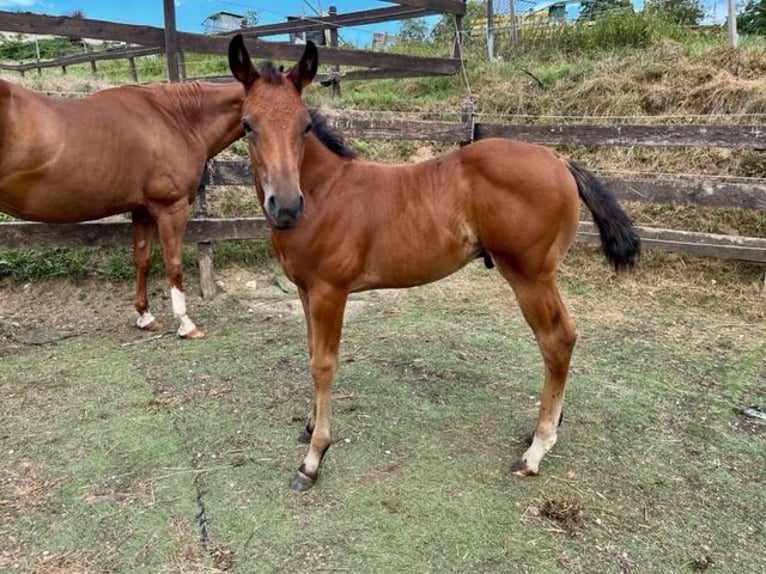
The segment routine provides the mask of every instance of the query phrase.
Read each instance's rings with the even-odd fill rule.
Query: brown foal
[[[232,73],[246,88],[241,117],[249,146],[257,194],[272,229],[270,238],[285,274],[296,284],[306,317],[311,372],[315,389],[314,409],[305,431],[310,447],[291,485],[295,490],[305,490],[316,482],[321,461],[330,443],[331,388],[336,371],[344,310],[349,293],[372,289],[416,286],[446,277],[479,256],[496,268],[512,287],[523,314],[534,333],[544,361],[544,380],[539,412],[531,443],[513,469],[521,475],[538,474],[540,461],[556,441],[570,359],[576,338],[574,326],[555,284],[556,271],[574,239],[578,225],[580,198],[584,201],[599,228],[605,256],[617,270],[636,263],[641,246],[630,220],[612,195],[589,172],[547,148],[507,139],[486,139],[421,163],[402,165],[383,165],[359,159],[304,106],[300,93],[316,74],[318,53],[310,42],[298,64],[283,74],[267,63],[255,70],[240,35],[230,43],[229,58]]]

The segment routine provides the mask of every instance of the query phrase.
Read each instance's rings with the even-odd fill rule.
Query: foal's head
[[[229,64],[234,77],[243,84],[246,92],[242,108],[242,124],[248,143],[257,192],[267,218],[273,226],[279,229],[287,229],[293,226],[302,215],[304,199],[300,187],[299,170],[303,155],[305,139],[311,128],[311,117],[300,96],[302,91],[313,79],[317,71],[318,59],[317,48],[309,41],[301,58],[291,69],[284,73],[276,69],[269,63],[264,63],[257,70],[253,65],[241,35],[235,35],[231,41],[229,48]]]

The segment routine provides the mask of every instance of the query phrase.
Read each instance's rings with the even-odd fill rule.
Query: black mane
[[[346,144],[342,135],[328,126],[326,118],[316,109],[309,109],[312,121],[312,126],[311,131],[320,141],[326,147],[341,158],[350,159],[357,157],[357,152]]]
[[[279,70],[269,61],[264,61],[260,63],[257,71],[260,76],[266,83],[274,85],[281,85],[283,77]]]

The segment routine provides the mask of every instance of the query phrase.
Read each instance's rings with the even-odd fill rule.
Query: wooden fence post
[[[198,252],[198,262],[200,274],[200,286],[203,298],[209,298],[215,296],[216,288],[213,275],[213,263],[212,244],[209,242],[201,242],[197,244]],[[210,181],[210,176],[208,166],[206,165],[199,184],[194,204],[194,219],[205,219],[208,217],[206,195],[206,187]]]
[[[129,59],[128,57],[129,66],[129,70],[134,83],[138,83],[138,76],[136,64],[135,59],[134,57],[130,57]]]
[[[467,99],[463,104],[461,108],[461,120],[466,126],[466,132],[467,137],[462,141],[459,142],[461,146],[466,145],[474,141],[476,136],[475,119],[475,104],[473,100]]]
[[[178,82],[180,79],[178,60],[179,45],[176,27],[175,8],[174,0],[163,0],[164,12],[164,32],[166,57],[168,73],[168,77],[171,82]]]
[[[340,78],[335,74],[338,74],[340,70],[340,66],[338,64],[334,64],[331,69],[333,73],[332,84],[332,98],[341,97],[341,93]],[[330,27],[330,45],[333,49],[338,47],[338,34],[337,27]],[[329,16],[332,17],[337,16],[337,6],[329,6]]]

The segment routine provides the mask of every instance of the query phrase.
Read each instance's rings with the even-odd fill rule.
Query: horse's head
[[[257,192],[267,218],[275,228],[284,229],[292,227],[302,215],[304,200],[300,185],[300,167],[303,156],[305,139],[311,128],[311,115],[301,99],[301,92],[313,79],[317,71],[318,53],[313,43],[308,42],[300,60],[286,72],[275,69],[270,63],[265,63],[257,70],[253,65],[241,35],[232,37],[229,47],[229,64],[234,77],[243,84],[246,92],[242,107],[242,125],[247,139]]]

